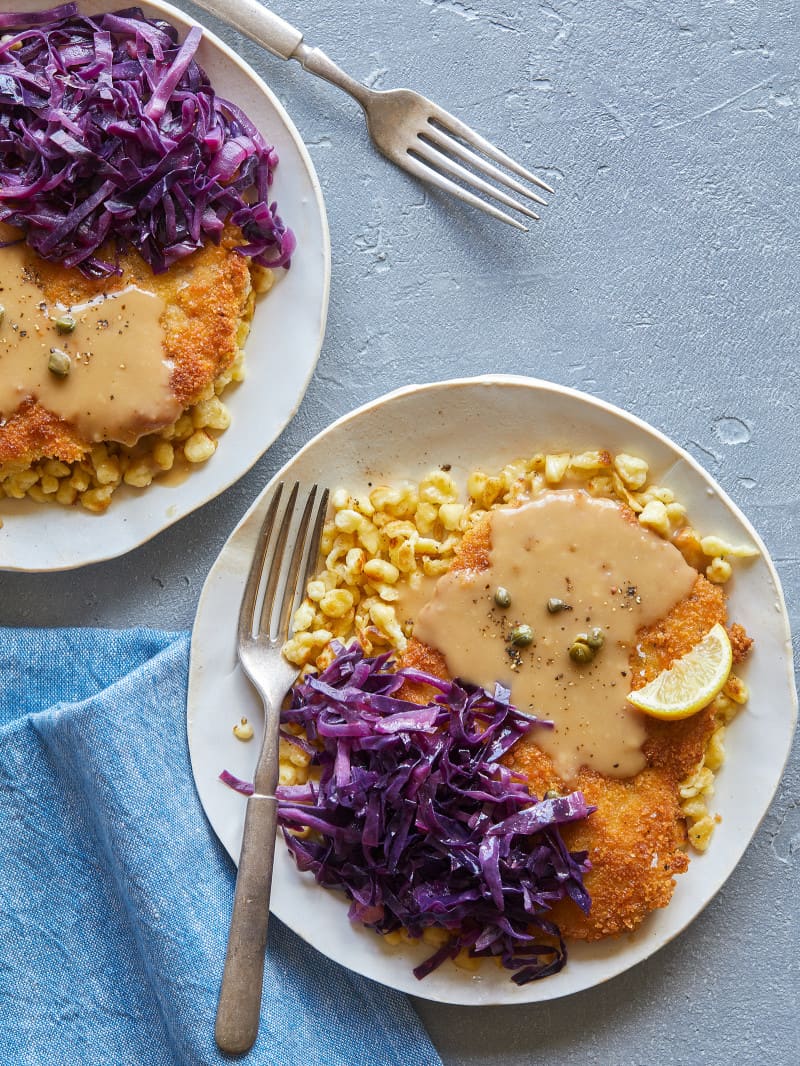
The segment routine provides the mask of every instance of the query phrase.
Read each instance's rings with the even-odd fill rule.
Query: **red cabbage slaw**
[[[318,676],[309,675],[296,683],[281,722],[302,726],[304,737],[283,730],[282,737],[310,752],[321,771],[319,782],[278,788],[279,816],[287,846],[300,870],[311,871],[322,886],[342,890],[351,901],[349,917],[383,934],[403,929],[416,939],[430,926],[446,931],[449,939],[413,972],[420,980],[464,949],[473,957],[496,957],[519,985],[557,973],[566,963],[567,949],[557,925],[546,916],[554,903],[568,897],[587,913],[591,904],[582,876],[590,867],[586,852],[569,852],[559,832],[559,825],[587,817],[593,811],[580,792],[539,800],[529,792],[525,778],[499,761],[532,727],[552,724],[520,714],[509,702],[509,692],[498,685],[494,694],[458,681],[445,681],[411,669],[392,670],[389,653],[368,659],[356,643],[348,649],[335,643],[335,660]],[[432,686],[438,694],[422,706],[397,696],[405,682]],[[252,794],[252,786],[225,771],[220,779],[243,794]],[[291,830],[313,830],[300,838]]]
[[[296,241],[267,198],[278,156],[238,106],[215,95],[207,76],[194,59],[203,31],[193,26],[181,45],[176,28],[161,19],[146,19],[139,8],[81,17],[74,2],[44,12],[0,14],[0,220],[22,230],[29,245],[45,259],[79,267],[90,276],[108,276],[119,268],[95,254],[107,240],[134,247],[157,274],[202,246],[206,238],[218,243],[227,222],[240,228],[244,241],[237,250],[265,267],[288,267]]]

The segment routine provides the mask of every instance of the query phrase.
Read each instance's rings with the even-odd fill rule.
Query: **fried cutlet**
[[[593,867],[584,880],[593,903],[587,916],[570,899],[557,904],[552,916],[567,937],[592,941],[636,928],[651,910],[668,905],[675,886],[674,875],[688,869],[685,826],[679,806],[678,783],[699,763],[714,726],[712,709],[708,708],[691,717],[674,723],[647,718],[647,736],[642,749],[649,765],[631,779],[612,778],[583,767],[573,782],[564,782],[556,773],[551,759],[535,743],[535,734],[518,744],[505,761],[528,776],[531,792],[540,796],[549,789],[579,789],[598,810],[583,822],[562,826],[564,841],[571,850],[587,850]],[[715,623],[727,620],[723,590],[699,575],[691,592],[660,621],[638,633],[641,655],[634,650],[630,662],[633,688],[641,687],[698,643]],[[480,572],[490,567],[491,525],[487,518],[465,534],[451,570]],[[440,676],[448,676],[443,654],[412,637],[402,663]],[[729,629],[736,662],[745,657],[751,642],[740,626]]]
[[[251,286],[248,260],[233,249],[242,239],[235,230],[228,230],[219,246],[210,243],[157,276],[137,253],[129,250],[118,258],[122,273],[105,279],[89,279],[78,270],[45,261],[31,252],[31,270],[46,302],[73,306],[132,285],[154,292],[166,305],[162,317],[164,358],[173,364],[169,386],[182,409],[191,406],[215,379],[232,364],[238,350],[237,331],[247,309]],[[45,457],[70,462],[83,458],[93,443],[82,438],[78,430],[31,398],[27,398],[14,412],[4,412],[0,424],[0,461],[32,462]],[[113,251],[106,257],[114,261]],[[163,427],[151,426],[148,431]]]

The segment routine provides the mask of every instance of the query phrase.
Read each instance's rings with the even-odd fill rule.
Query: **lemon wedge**
[[[628,694],[627,699],[631,704],[647,714],[663,720],[678,720],[691,716],[706,706],[722,689],[729,677],[733,659],[730,641],[722,624],[716,624],[692,650],[676,661],[645,686]]]

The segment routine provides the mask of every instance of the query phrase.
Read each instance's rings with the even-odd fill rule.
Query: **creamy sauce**
[[[397,619],[402,623],[416,623],[420,613],[430,600],[434,594],[439,578],[422,575],[416,583],[404,582],[398,585],[399,597],[395,605]]]
[[[511,700],[521,711],[554,721],[554,729],[536,729],[532,739],[551,757],[558,775],[569,781],[583,765],[610,776],[629,777],[643,769],[644,719],[624,698],[630,689],[629,656],[640,628],[656,622],[691,591],[697,575],[673,545],[626,518],[616,502],[592,498],[582,491],[550,492],[519,507],[492,511],[490,565],[485,571],[450,572],[439,580],[433,598],[419,614],[413,635],[443,653],[450,675],[492,689],[498,680],[511,689]],[[589,665],[576,665],[567,654],[576,636],[598,626],[606,639]],[[515,648],[508,639],[513,626],[524,623],[532,627],[536,638],[530,647]],[[512,604],[504,610],[496,606],[493,595],[499,586],[508,589]],[[570,608],[551,615],[546,607],[549,598],[561,598]]]
[[[170,387],[172,364],[164,355],[162,326],[163,300],[155,294],[133,286],[69,307],[48,300],[36,270],[37,258],[23,243],[0,248],[0,305],[4,310],[0,324],[0,419],[10,417],[25,401],[33,400],[76,428],[85,440],[96,442],[107,440],[132,444],[146,433],[174,422],[182,410]],[[53,350],[64,353],[70,359],[69,375],[61,378],[47,368]],[[54,322],[66,314],[77,322],[73,332],[61,333]]]

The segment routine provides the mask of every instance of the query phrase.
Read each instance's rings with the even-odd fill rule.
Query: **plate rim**
[[[193,25],[202,29],[203,38],[254,82],[267,100],[294,144],[310,182],[315,207],[321,224],[322,246],[322,293],[319,330],[310,366],[291,408],[287,409],[285,420],[265,446],[234,475],[223,475],[219,485],[206,491],[198,500],[182,505],[178,513],[160,518],[152,530],[137,534],[133,542],[119,549],[103,550],[98,547],[92,554],[73,562],[36,566],[6,563],[0,554],[0,573],[63,573],[120,558],[142,547],[167,530],[217,498],[248,474],[284,432],[299,410],[317,367],[325,338],[330,303],[331,255],[330,229],[321,185],[311,156],[294,122],[273,90],[256,70],[199,19],[164,0],[136,0],[142,7],[154,9],[170,21],[174,21],[182,35]],[[55,0],[24,0],[16,9],[24,12],[42,10],[52,7]],[[119,5],[112,0],[95,0],[92,6],[112,10]],[[77,0],[79,11],[84,5],[82,0]],[[13,514],[6,516],[5,521],[13,521]],[[101,544],[102,540],[99,536],[94,543]]]
[[[499,995],[495,998],[490,994],[479,1002],[458,996],[439,993],[426,994],[424,981],[412,989],[403,986],[402,991],[428,1001],[473,1007],[526,1005],[552,1001],[590,990],[618,977],[644,962],[686,930],[720,892],[737,867],[771,807],[788,763],[798,719],[798,694],[794,676],[794,656],[789,618],[781,580],[766,544],[751,522],[727,493],[689,452],[643,419],[601,398],[546,379],[510,374],[486,374],[402,386],[366,402],[329,423],[288,459],[264,486],[223,545],[203,584],[191,633],[186,724],[193,778],[205,815],[214,834],[237,866],[237,859],[217,835],[198,788],[192,740],[192,709],[198,684],[195,668],[197,622],[211,588],[216,569],[230,544],[286,470],[304,455],[332,430],[388,402],[415,392],[478,386],[507,386],[561,394],[618,417],[652,437],[682,458],[734,515],[758,547],[775,589],[784,638],[784,661],[789,699],[788,741],[780,767],[775,767],[775,781],[751,834],[736,851],[736,857],[721,880],[678,927],[644,945],[640,954],[628,964],[578,988],[559,990],[553,985],[553,993],[537,1000],[521,999],[518,1004]],[[336,958],[341,965],[386,987],[399,988],[390,976],[384,979]],[[329,956],[285,917],[273,912],[312,948]]]

